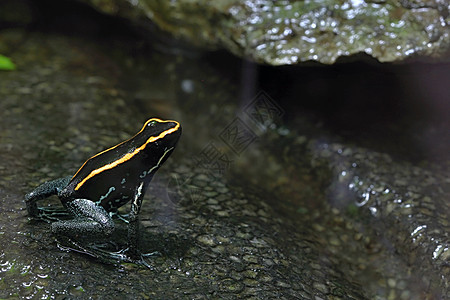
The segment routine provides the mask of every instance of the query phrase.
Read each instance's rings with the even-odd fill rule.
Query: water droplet
[[[427,225],[421,225],[419,226],[415,229],[413,231],[410,235],[413,237],[414,237],[420,234],[420,230],[421,231],[427,228]]]

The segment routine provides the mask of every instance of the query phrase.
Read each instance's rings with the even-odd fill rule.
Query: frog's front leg
[[[138,252],[137,248],[138,244],[139,224],[139,213],[141,208],[142,202],[145,192],[146,187],[144,183],[145,182],[141,182],[139,186],[137,187],[135,195],[133,200],[131,203],[131,207],[129,215],[128,224],[128,255],[133,258],[138,258]]]
[[[110,215],[102,206],[96,205],[93,201],[86,199],[76,199],[68,202],[66,205],[67,209],[73,214],[75,218],[71,220],[55,222],[51,224],[51,229],[54,234],[68,236],[79,240],[80,238],[87,239],[91,238],[96,240],[101,239],[112,234],[114,230],[114,223]]]
[[[39,186],[31,192],[25,195],[25,201],[27,210],[29,215],[33,217],[36,217],[40,215],[41,211],[37,206],[37,201],[41,200],[53,195],[56,195],[67,186],[72,177],[72,176],[65,177],[46,182]]]

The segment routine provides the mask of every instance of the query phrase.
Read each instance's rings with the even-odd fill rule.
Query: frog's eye
[[[156,125],[157,123],[157,121],[150,121],[148,124],[148,126],[152,126],[152,127]]]

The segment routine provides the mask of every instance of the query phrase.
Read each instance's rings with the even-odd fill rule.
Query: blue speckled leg
[[[66,187],[70,181],[72,176],[65,177],[46,182],[39,186],[31,192],[25,195],[25,201],[27,210],[29,215],[33,217],[39,217],[42,213],[42,209],[37,207],[37,201],[38,201],[53,195],[57,195],[60,191]]]
[[[96,205],[93,201],[86,199],[76,199],[67,203],[67,209],[76,217],[71,220],[55,222],[51,224],[51,229],[54,234],[66,236],[78,239],[81,237],[84,239],[91,239],[98,240],[108,236],[113,232],[115,226],[113,221],[108,212],[103,207]]]

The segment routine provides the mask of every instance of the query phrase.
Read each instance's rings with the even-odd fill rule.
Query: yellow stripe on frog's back
[[[79,182],[75,188],[77,190],[88,180],[96,175],[113,168],[129,160],[145,148],[148,144],[152,143],[161,138],[178,130],[180,126],[178,122],[170,120],[164,121],[156,118],[152,118],[147,121],[139,132],[131,138],[97,154],[88,159],[75,174],[72,179],[76,176],[88,161],[94,158],[99,155],[111,150],[128,141],[132,139],[141,133],[145,128],[149,122],[153,121],[162,122],[160,123],[171,122],[176,123],[176,126],[164,131],[157,136],[152,136],[140,147],[135,149],[133,152],[125,154],[124,156],[108,164],[94,170],[88,175],[80,182]]]

